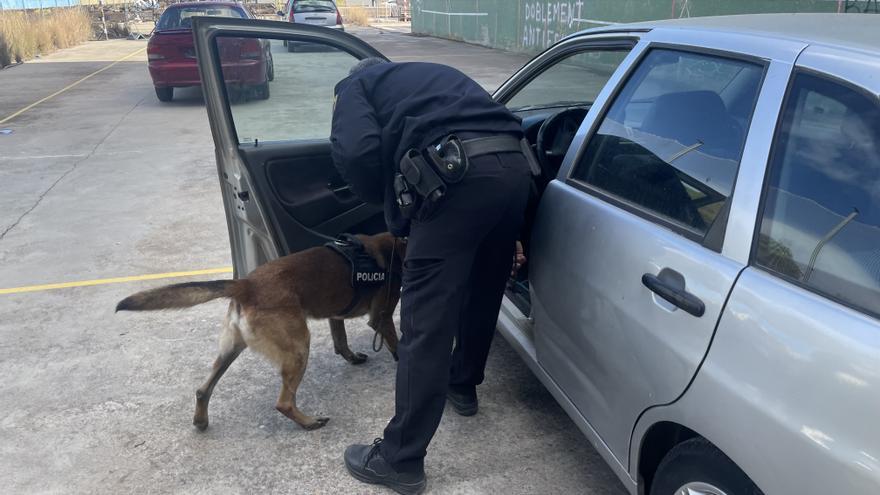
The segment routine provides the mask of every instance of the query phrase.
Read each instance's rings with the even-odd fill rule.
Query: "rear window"
[[[801,72],[794,81],[775,144],[755,260],[758,265],[810,289],[873,315],[880,315],[880,105],[876,97],[864,94],[836,81]]]
[[[331,13],[336,11],[336,6],[332,1],[326,0],[299,0],[294,2],[294,13]]]
[[[156,31],[165,30],[187,28],[191,28],[191,18],[197,16],[231,17],[236,18],[243,18],[247,17],[243,10],[235,7],[218,5],[208,6],[173,7],[166,10],[161,17],[156,27]]]

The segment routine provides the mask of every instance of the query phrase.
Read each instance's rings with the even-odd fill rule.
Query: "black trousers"
[[[396,414],[385,429],[380,453],[399,472],[422,470],[427,447],[439,424],[445,404],[447,387],[472,388],[483,382],[485,366],[504,290],[511,268],[515,244],[522,222],[531,180],[528,164],[520,153],[477,156],[463,181],[449,187],[447,194],[434,210],[412,223],[404,265],[401,300],[401,338],[398,348],[399,360],[396,379]]]

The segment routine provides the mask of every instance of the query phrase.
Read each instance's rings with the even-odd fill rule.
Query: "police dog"
[[[405,244],[388,233],[371,236],[357,236],[364,244],[366,250],[388,274],[385,283],[355,292],[351,285],[351,266],[341,255],[325,247],[316,247],[283,257],[260,266],[244,279],[181,283],[136,293],[119,302],[115,311],[137,311],[187,308],[218,298],[230,298],[230,303],[220,338],[220,352],[206,381],[196,392],[196,405],[193,423],[200,431],[208,427],[208,406],[213,389],[226,370],[246,347],[250,347],[264,355],[281,370],[282,385],[276,409],[308,431],[325,426],[329,418],[307,416],[296,407],[296,392],[306,369],[310,345],[310,333],[306,319],[329,319],[335,351],[351,364],[362,364],[368,356],[353,352],[348,346],[344,319],[369,315],[369,325],[381,335],[395,359],[398,339],[392,316],[400,296],[400,280]],[[354,302],[352,309],[341,315]]]

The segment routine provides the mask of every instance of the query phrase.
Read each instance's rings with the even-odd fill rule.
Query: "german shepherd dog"
[[[355,292],[351,285],[351,266],[341,255],[325,247],[316,247],[276,259],[259,267],[244,279],[180,283],[136,293],[119,302],[115,311],[137,311],[187,308],[218,298],[230,298],[230,302],[219,344],[220,352],[206,381],[196,392],[196,405],[193,423],[200,431],[208,427],[208,406],[213,389],[226,370],[246,347],[250,347],[264,355],[281,370],[282,385],[275,409],[307,430],[317,429],[325,425],[330,418],[307,416],[296,407],[296,393],[306,369],[310,346],[310,336],[307,319],[329,319],[335,351],[351,364],[362,364],[368,356],[353,352],[348,346],[344,320],[369,314],[369,324],[383,339],[395,359],[398,339],[392,316],[400,296],[402,261],[405,254],[405,244],[388,233],[371,236],[357,236],[363,243],[366,250],[388,274],[384,284]],[[341,313],[356,300],[354,307],[346,313]]]

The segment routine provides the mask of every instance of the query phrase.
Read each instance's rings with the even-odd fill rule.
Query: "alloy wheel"
[[[710,484],[702,482],[689,482],[675,491],[675,495],[728,495],[725,491]]]

